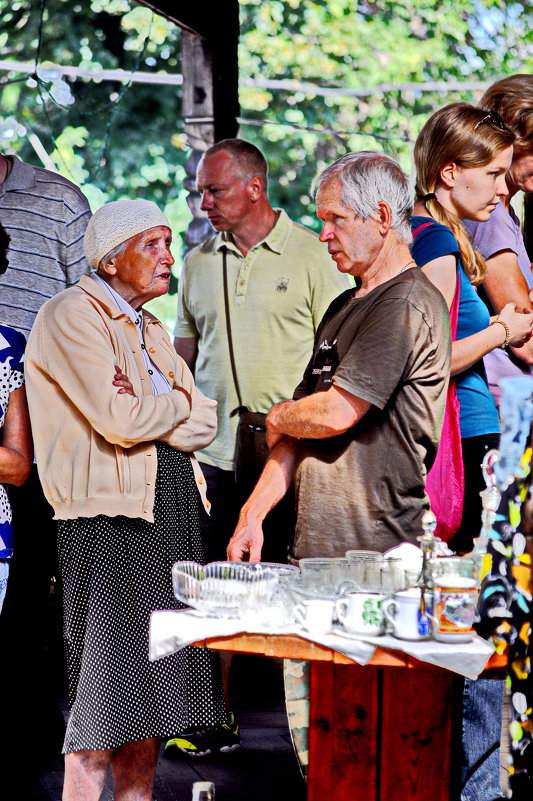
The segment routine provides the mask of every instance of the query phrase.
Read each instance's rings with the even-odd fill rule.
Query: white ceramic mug
[[[385,600],[382,607],[385,618],[392,625],[393,635],[397,638],[407,640],[418,640],[425,639],[430,636],[431,630],[430,617],[426,614],[422,614],[420,607],[421,593],[419,589],[414,588],[395,593],[393,597]]]
[[[360,592],[351,592],[336,601],[335,607],[337,616],[341,624],[349,633],[370,636],[378,636],[384,634],[384,619],[382,606],[386,596],[380,593]]]
[[[294,607],[294,615],[298,621],[310,634],[318,636],[323,635],[331,629],[333,612],[333,605],[332,601],[323,599],[311,599]]]

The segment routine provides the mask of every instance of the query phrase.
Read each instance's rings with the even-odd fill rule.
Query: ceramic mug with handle
[[[295,606],[293,611],[296,619],[311,635],[322,636],[331,629],[333,613],[333,605],[332,601],[323,599],[311,599]]]
[[[335,607],[337,616],[342,626],[348,633],[371,636],[378,636],[384,634],[384,617],[382,607],[386,597],[384,594],[368,592],[351,592],[336,601]]]
[[[429,572],[433,586],[434,599],[432,620],[433,624],[433,637],[437,640],[443,642],[467,642],[472,640],[475,635],[473,626],[479,594],[479,565],[475,559],[468,557],[443,557],[433,559],[428,562]]]
[[[418,640],[427,639],[431,633],[431,623],[428,614],[421,611],[421,589],[412,588],[395,593],[393,597],[385,600],[382,607],[385,618],[391,624],[393,636],[399,639],[410,640]]]

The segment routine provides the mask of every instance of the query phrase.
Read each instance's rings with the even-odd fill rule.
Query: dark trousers
[[[64,730],[63,717],[55,699],[65,691],[65,672],[63,655],[59,584],[50,580],[57,576],[56,531],[52,509],[44,497],[34,464],[27,482],[21,488],[9,487],[9,495],[13,513],[14,555],[11,561],[6,598],[0,618],[0,683],[5,700],[0,728],[0,746],[5,766],[4,776],[9,784],[12,779],[18,792],[12,798],[30,797],[28,789],[21,789],[21,783],[30,786],[35,778],[31,772],[39,770],[39,764],[61,753]],[[24,771],[20,770],[21,753],[29,749],[31,754],[24,762]],[[56,590],[51,595],[51,585]]]
[[[235,480],[235,473],[202,463],[201,465],[207,484],[207,494],[211,504],[211,514],[207,515],[201,502],[199,506],[200,527],[207,561],[226,560],[226,549],[235,529],[241,508],[253,489],[257,477],[250,477],[249,481],[243,482],[238,486]],[[263,526],[265,538],[262,554],[262,561],[286,563],[289,544],[294,534],[295,520],[294,494],[292,488],[266,517]]]
[[[461,788],[461,801],[491,800],[500,797],[500,753],[499,746],[502,716],[503,682],[495,680],[465,680],[463,703],[462,731]],[[499,433],[461,439],[465,478],[465,496],[461,526],[449,544],[452,549],[460,553],[469,553],[473,547],[473,539],[479,536],[481,524],[482,501],[479,493],[486,488],[481,466],[487,451],[499,445]]]

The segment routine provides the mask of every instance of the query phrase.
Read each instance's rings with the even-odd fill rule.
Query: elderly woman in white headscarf
[[[159,320],[142,308],[146,302],[168,291],[172,264],[170,224],[156,204],[143,200],[121,200],[104,205],[91,217],[83,244],[89,265],[97,270],[46,303],[40,311],[29,339],[26,360],[29,404],[40,476],[46,496],[58,521],[58,553],[64,589],[64,628],[71,709],[65,739],[65,778],[63,801],[98,801],[110,766],[113,774],[115,800],[151,801],[160,738],[188,728],[216,725],[227,719],[213,655],[206,649],[189,649],[155,663],[148,662],[148,624],[151,610],[179,607],[172,593],[171,564],[178,559],[202,560],[196,497],[199,490],[206,505],[203,477],[192,451],[210,444],[216,433],[215,405],[196,389],[191,373],[175,351]]]

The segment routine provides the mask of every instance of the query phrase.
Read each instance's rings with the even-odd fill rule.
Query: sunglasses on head
[[[499,128],[500,130],[505,131],[509,130],[508,126],[507,126],[502,118],[496,111],[491,110],[475,125],[474,130],[477,130],[478,127],[483,124],[492,124]]]

